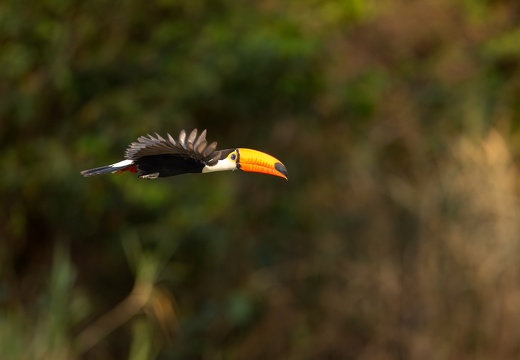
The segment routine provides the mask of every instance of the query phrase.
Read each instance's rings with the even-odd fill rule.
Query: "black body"
[[[178,175],[186,173],[201,173],[205,165],[204,163],[187,157],[183,157],[176,155],[165,154],[161,155],[145,156],[135,160],[139,176],[148,175],[159,173],[158,177],[166,177]]]
[[[221,160],[228,156],[234,149],[216,150],[217,142],[208,143],[206,139],[206,129],[199,136],[196,128],[188,135],[183,129],[176,141],[169,133],[166,139],[157,134],[155,138],[151,135],[139,137],[137,141],[130,144],[125,153],[125,158],[128,162],[124,161],[110,165],[82,171],[82,176],[89,176],[126,171],[137,172],[138,177],[150,179],[173,176],[188,173],[201,173],[205,166],[209,167],[214,166]]]

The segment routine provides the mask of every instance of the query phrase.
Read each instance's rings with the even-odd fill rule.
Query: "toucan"
[[[206,139],[206,130],[202,131],[199,136],[196,128],[189,135],[182,129],[177,141],[168,133],[166,139],[156,133],[156,137],[151,135],[139,137],[137,141],[130,144],[125,153],[125,160],[109,165],[82,171],[81,173],[84,177],[109,173],[118,173],[127,171],[137,173],[139,179],[155,179],[189,173],[208,173],[212,172],[238,169],[248,172],[255,172],[277,176],[288,179],[288,172],[286,168],[279,160],[268,154],[255,150],[244,148],[239,148],[220,150],[216,150],[217,143],[213,142],[209,144]]]

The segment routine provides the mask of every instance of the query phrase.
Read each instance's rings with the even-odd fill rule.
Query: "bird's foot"
[[[138,178],[145,179],[156,179],[158,178],[160,173],[158,171],[157,173],[153,173],[144,175],[139,175]]]

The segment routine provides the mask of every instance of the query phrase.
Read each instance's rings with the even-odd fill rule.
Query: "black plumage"
[[[208,143],[206,139],[206,130],[202,131],[197,137],[197,129],[195,129],[187,136],[185,129],[181,131],[177,141],[169,134],[167,134],[168,140],[157,134],[155,138],[151,135],[139,137],[137,142],[133,142],[125,152],[125,158],[129,160],[133,160],[137,168],[138,177],[164,177],[173,176],[185,173],[200,173],[205,166],[213,166],[221,159],[225,158],[233,149],[220,150],[216,150],[217,142]]]
[[[123,161],[115,164],[82,171],[81,174],[85,176],[90,176],[114,172],[128,171],[137,172],[138,176],[142,178],[152,178],[173,176],[186,173],[200,173],[205,166],[212,166],[231,153],[235,149],[216,150],[217,142],[208,143],[206,139],[206,129],[199,134],[196,128],[188,136],[184,129],[180,133],[177,141],[168,133],[166,139],[156,133],[156,137],[151,135],[139,137],[137,141],[130,144],[126,151],[124,156],[127,161]]]
[[[206,129],[197,137],[197,129],[194,129],[188,137],[183,129],[177,141],[169,134],[167,140],[157,134],[155,139],[152,135],[138,137],[138,142],[133,142],[125,152],[125,158],[129,160],[137,160],[145,156],[162,155],[167,154],[195,160],[210,166],[215,164],[222,158],[221,151],[216,151],[217,142],[208,143],[206,139]]]

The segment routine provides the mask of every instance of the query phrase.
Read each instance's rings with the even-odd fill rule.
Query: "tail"
[[[81,171],[81,174],[85,177],[110,173],[122,172],[127,171],[136,172],[137,170],[133,160],[126,160],[110,165]]]

